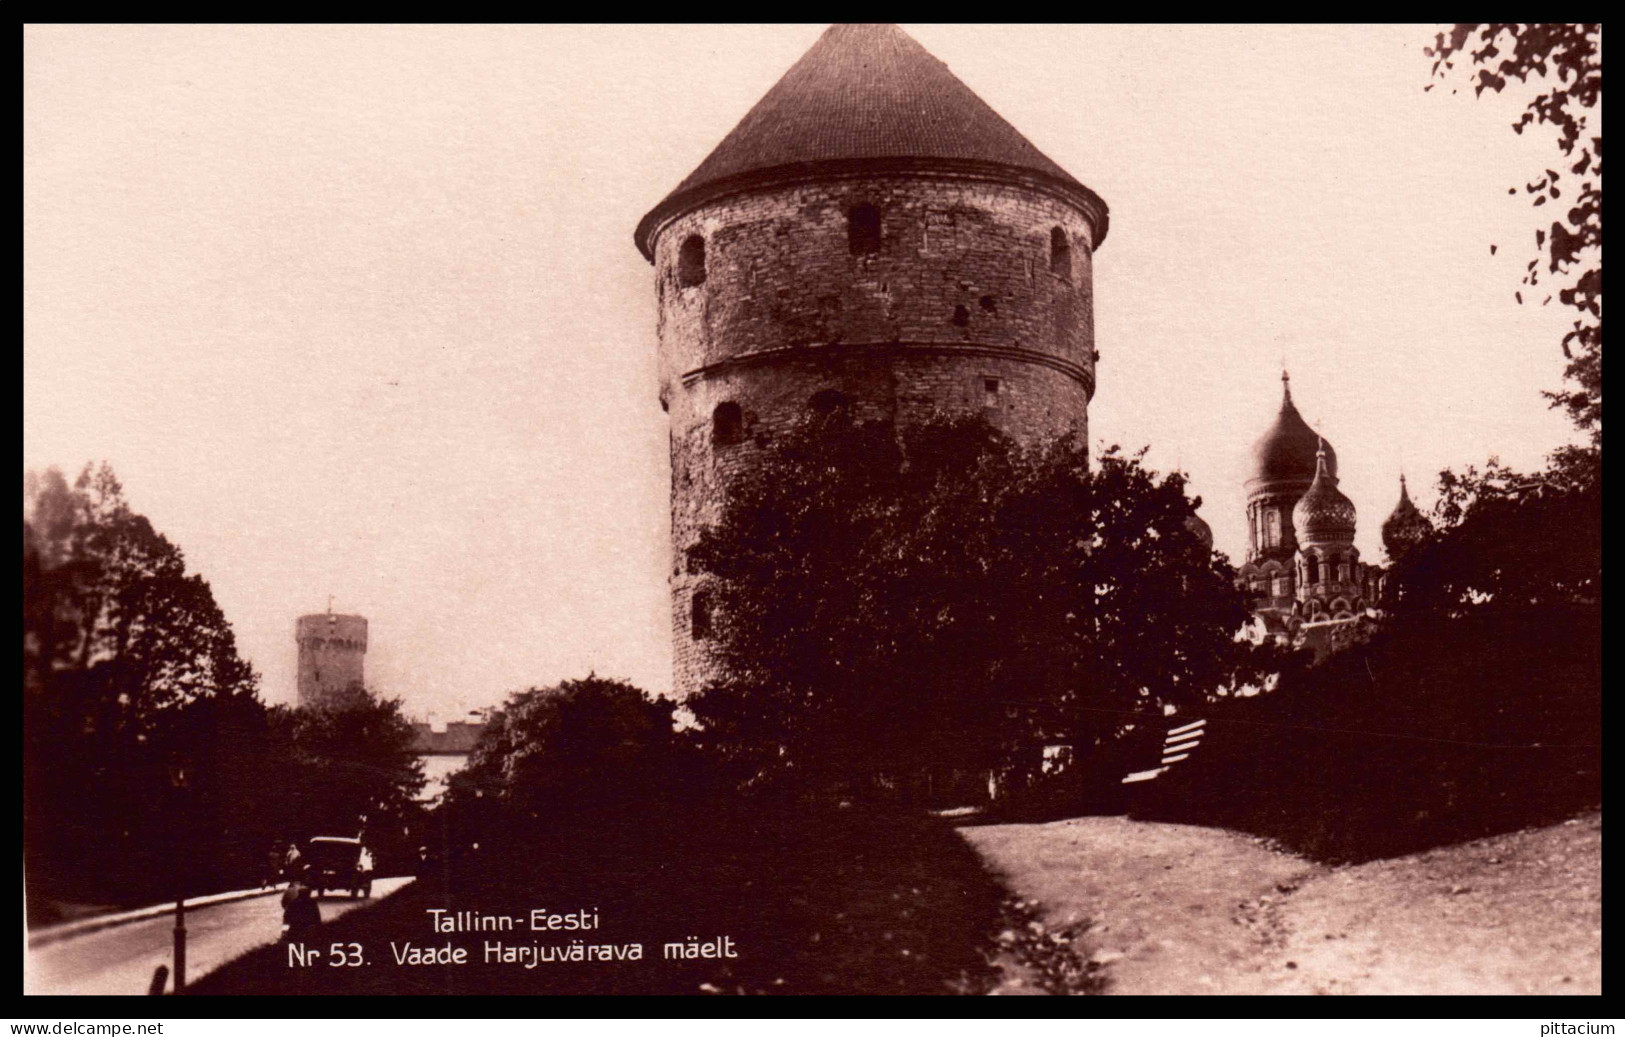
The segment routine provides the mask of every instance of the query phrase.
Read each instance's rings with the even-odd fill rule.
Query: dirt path
[[[1268,848],[1252,837],[1213,829],[1096,816],[1046,824],[967,827],[960,832],[1020,896],[1039,902],[1042,921],[1053,930],[1076,935],[1080,951],[1101,965],[1109,993],[1601,993],[1601,818],[1594,814],[1549,828],[1521,832],[1391,860],[1331,870]]]

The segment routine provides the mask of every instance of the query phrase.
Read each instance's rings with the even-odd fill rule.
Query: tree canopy
[[[732,486],[721,515],[686,558],[714,604],[714,678],[688,702],[707,742],[761,774],[845,780],[924,767],[987,767],[1019,748],[1052,741],[1086,745],[1141,713],[1202,702],[1246,666],[1246,650],[1234,640],[1247,612],[1227,565],[1191,528],[1195,506],[1178,475],[1159,477],[1134,457],[1110,449],[1092,473],[1085,445],[1071,438],[1025,448],[979,420],[959,420],[901,431],[879,424],[821,423],[784,438]]]
[[[204,578],[186,572],[183,552],[127,506],[121,485],[109,466],[85,469],[71,487],[58,469],[25,479],[24,550],[24,684],[36,694],[50,687],[78,697],[87,709],[92,699],[102,704],[83,718],[90,727],[110,724],[140,732],[158,711],[208,697],[257,695],[258,676],[238,654],[233,633]]]
[[[1439,474],[1439,499],[1433,512],[1438,526],[1396,564],[1389,579],[1390,603],[1398,622],[1408,622],[1424,612],[1458,616],[1469,610],[1567,606],[1597,606],[1601,602],[1602,508],[1600,448],[1574,448],[1559,452],[1546,470],[1532,475],[1517,472],[1493,458],[1483,468],[1468,466],[1460,473],[1448,469]]]
[[[1554,127],[1562,160],[1522,185],[1534,205],[1553,215],[1548,227],[1535,229],[1536,257],[1528,262],[1522,283],[1534,289],[1550,276],[1559,279],[1559,303],[1576,311],[1574,323],[1562,340],[1569,388],[1545,394],[1600,446],[1601,428],[1601,236],[1602,138],[1599,126],[1602,88],[1601,24],[1460,24],[1440,33],[1425,53],[1433,58],[1432,75],[1447,80],[1461,61],[1477,70],[1469,77],[1476,94],[1504,91],[1515,81],[1521,86],[1538,81],[1539,89],[1512,128],[1519,134],[1534,124]]]
[[[291,835],[353,835],[364,829],[372,833],[397,828],[416,816],[416,799],[425,782],[422,760],[414,752],[415,732],[402,714],[400,700],[383,698],[355,684],[344,694],[322,704],[294,709],[279,707],[270,712],[274,756],[283,763],[279,810]]]
[[[204,868],[264,838],[254,813],[226,803],[229,789],[264,787],[265,774],[249,771],[265,724],[255,671],[238,654],[233,633],[203,577],[187,573],[182,552],[129,506],[111,467],[87,468],[71,485],[57,469],[24,478],[24,837],[33,893],[43,886],[88,886],[129,893],[150,888],[155,876],[179,871],[174,857]],[[216,853],[203,863],[187,835],[204,815],[212,819]]]
[[[258,695],[258,675],[238,652],[233,631],[203,577],[187,572],[183,552],[129,505],[110,466],[88,467],[72,484],[57,470],[25,476],[23,535],[24,843],[31,917],[47,917],[51,897],[139,903],[152,898],[240,887],[263,877],[269,849],[276,840],[320,834],[352,834],[365,815],[369,830],[395,832],[410,819],[424,776],[398,702],[380,700],[358,688],[333,710],[268,710]]]
[[[645,806],[678,776],[673,757],[678,750],[671,702],[651,697],[627,682],[591,676],[515,693],[491,716],[465,767],[451,777],[445,807],[463,823],[488,833],[504,827],[524,831],[570,819],[625,817],[626,811]]]

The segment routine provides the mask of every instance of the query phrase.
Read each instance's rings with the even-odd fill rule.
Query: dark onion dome
[[[1396,560],[1431,533],[1432,527],[1429,521],[1409,498],[1405,478],[1402,473],[1400,477],[1401,489],[1400,498],[1394,510],[1382,525],[1382,539],[1390,559]]]
[[[1185,527],[1210,551],[1213,546],[1213,534],[1210,526],[1200,516],[1193,512],[1185,521]]]
[[[1336,481],[1337,464],[1335,451],[1310,427],[1297,410],[1291,397],[1289,375],[1282,371],[1283,397],[1280,410],[1273,424],[1254,444],[1252,450],[1254,462],[1247,483],[1252,484],[1299,481],[1308,482],[1315,477],[1318,451],[1324,445],[1329,475]]]
[[[646,258],[653,259],[653,238],[663,222],[708,200],[736,190],[835,175],[936,172],[1033,187],[1061,197],[1085,214],[1093,229],[1097,248],[1107,233],[1108,217],[1106,203],[1036,148],[924,48],[895,25],[836,25],[829,28],[687,178],[640,221],[634,239]]]
[[[1337,487],[1337,478],[1329,469],[1328,450],[1320,450],[1317,455],[1314,479],[1294,508],[1292,518],[1301,544],[1348,544],[1353,542],[1356,525],[1356,512],[1354,504]]]

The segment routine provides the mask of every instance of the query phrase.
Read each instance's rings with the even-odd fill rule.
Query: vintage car
[[[370,897],[372,878],[372,859],[370,853],[358,837],[317,836],[308,841],[306,856],[308,864],[307,880],[315,895],[319,896],[328,891],[346,890],[354,897]]]

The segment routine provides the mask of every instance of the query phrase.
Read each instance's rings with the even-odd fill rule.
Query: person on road
[[[291,883],[301,875],[305,867],[305,863],[297,841],[289,842],[286,854],[282,864],[282,875]]]
[[[273,886],[282,879],[284,868],[284,853],[281,842],[274,842],[268,854],[266,866],[262,879],[261,886],[265,888]]]
[[[319,907],[302,873],[292,878],[282,897],[283,913],[283,942],[294,942],[313,937],[322,924]]]

